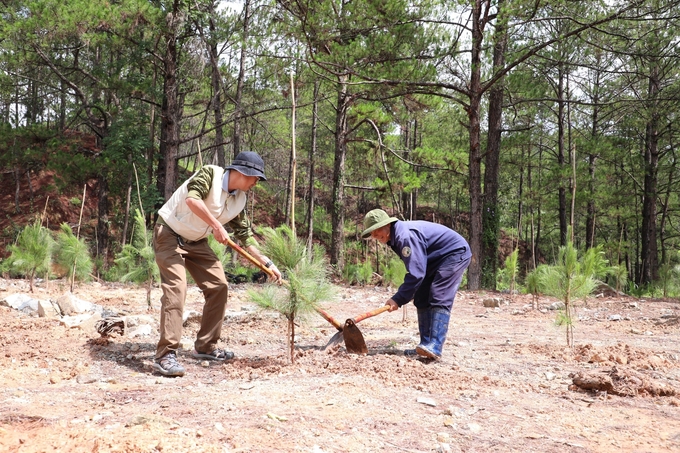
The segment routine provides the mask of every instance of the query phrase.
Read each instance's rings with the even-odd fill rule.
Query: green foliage
[[[345,263],[343,270],[343,278],[348,284],[352,285],[357,284],[362,286],[368,284],[372,280],[373,270],[370,260],[367,260],[360,264],[355,264]]]
[[[657,283],[658,287],[661,291],[661,296],[665,298],[669,297],[669,295],[676,293],[678,286],[678,278],[680,275],[680,267],[669,263],[664,263],[659,270],[659,280]]]
[[[60,231],[57,236],[57,246],[55,252],[55,262],[65,271],[66,275],[72,282],[76,280],[81,281],[87,281],[93,269],[93,262],[89,253],[87,244],[84,238],[77,238],[68,224],[65,223],[60,226]]]
[[[216,240],[213,235],[208,235],[208,244],[223,265],[223,268],[231,267],[230,264],[231,255],[228,251],[227,247]]]
[[[313,252],[311,256],[307,253],[306,245],[295,236],[289,227],[284,225],[276,229],[265,228],[261,231],[267,240],[261,250],[274,261],[282,272],[288,277],[287,290],[281,291],[278,286],[268,285],[258,291],[249,291],[250,296],[260,307],[277,311],[288,319],[288,340],[290,359],[294,363],[294,339],[295,319],[306,315],[314,311],[320,302],[333,296],[334,290],[328,279],[327,263],[322,250],[317,248]]]
[[[532,294],[532,300],[533,308],[538,308],[538,303],[537,305],[538,297],[542,293],[542,288],[541,286],[544,279],[544,275],[548,270],[550,266],[544,265],[539,265],[538,267],[527,274],[525,278],[524,286],[524,290],[526,294]]]
[[[35,276],[49,271],[54,245],[54,241],[48,229],[44,228],[39,221],[35,222],[24,227],[17,238],[17,242],[9,247],[10,256],[2,262],[2,268],[4,272],[8,272],[12,275],[23,275],[28,277],[31,291],[33,293],[33,284]]]
[[[616,291],[619,292],[626,287],[628,278],[628,272],[625,264],[620,264],[616,266],[611,266],[609,269],[609,275],[613,281]]]
[[[525,278],[524,285],[524,290],[525,294],[531,294],[537,296],[541,294],[541,283],[543,278],[542,275],[547,271],[548,267],[547,265],[539,265],[538,267],[527,274]]]
[[[153,282],[159,280],[160,276],[153,249],[151,232],[146,228],[145,219],[139,209],[135,210],[133,233],[131,243],[124,246],[120,253],[116,255],[115,262],[121,275],[120,281],[129,281],[140,284],[146,282],[147,294],[147,304],[151,307],[151,302],[150,295]]]
[[[384,282],[392,286],[396,287],[400,286],[403,282],[406,274],[406,269],[404,264],[402,260],[396,257],[391,257],[386,266],[384,273]]]
[[[519,249],[516,248],[505,260],[505,266],[498,273],[498,289],[506,289],[510,291],[510,294],[514,294],[516,290],[516,282],[519,269],[518,257],[519,253]]]
[[[597,280],[603,280],[610,272],[609,262],[605,257],[605,253],[602,246],[600,244],[599,246],[588,249],[584,254],[581,260],[582,264],[582,274],[593,276],[592,277]]]
[[[329,213],[323,208],[315,205],[313,214],[314,222],[313,224],[315,236],[320,234],[326,237],[330,237],[332,230],[332,225]]]
[[[567,344],[573,347],[573,301],[579,298],[584,298],[591,294],[598,282],[591,273],[585,273],[592,270],[578,260],[577,251],[572,242],[568,241],[566,245],[559,248],[558,258],[555,265],[547,267],[540,277],[540,286],[546,294],[553,296],[563,301],[565,306],[564,312],[560,314],[557,321],[558,325],[566,325],[567,337]]]

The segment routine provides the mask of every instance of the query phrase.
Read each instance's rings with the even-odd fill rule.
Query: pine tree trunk
[[[481,81],[481,61],[483,34],[480,25],[482,4],[481,0],[475,0],[473,10],[471,68],[469,91],[469,106],[468,111],[470,144],[469,159],[469,187],[470,205],[469,244],[473,255],[468,270],[468,290],[479,290],[481,286],[482,232],[482,213],[481,148],[480,141],[481,135],[480,116],[482,92]]]
[[[640,283],[645,284],[651,283],[658,278],[658,257],[656,223],[656,209],[659,159],[658,134],[659,115],[656,110],[656,100],[659,90],[659,84],[658,67],[654,66],[649,79],[648,98],[653,104],[650,118],[647,124],[646,130],[644,156],[645,164],[644,191],[643,196],[641,242],[641,261],[642,267],[640,275]]]
[[[564,67],[561,62],[558,67],[558,88],[557,97],[558,111],[557,115],[558,127],[557,160],[560,173],[564,170],[565,164],[565,99],[564,80],[565,76]],[[568,229],[567,214],[566,189],[562,178],[560,178],[558,189],[558,211],[560,230],[560,245],[566,245],[567,240],[567,227]]]
[[[159,189],[167,201],[174,192],[178,174],[177,167],[177,160],[179,148],[179,133],[181,116],[179,98],[178,65],[177,28],[179,24],[179,1],[175,0],[171,14],[174,19],[170,19],[169,30],[165,37],[167,46],[164,61],[163,103],[161,109],[161,137],[160,150],[164,167],[163,171],[159,173]]]
[[[348,76],[339,76],[338,99],[336,109],[335,134],[335,152],[333,182],[332,204],[331,209],[332,231],[330,254],[330,264],[335,266],[340,272],[344,264],[344,216],[345,212],[344,201],[346,152],[347,146],[347,115],[352,99],[348,92],[347,82]]]
[[[487,148],[485,155],[484,189],[482,215],[482,288],[496,290],[496,278],[499,265],[498,257],[500,238],[500,208],[498,203],[499,175],[499,166],[501,142],[503,97],[503,79],[499,79],[490,90],[489,99]],[[505,53],[507,46],[507,38],[506,27],[503,21],[499,16],[494,37],[493,68],[495,73],[501,71],[505,64]],[[498,9],[502,10],[503,0],[498,1]]]
[[[314,86],[314,95],[312,117],[312,130],[311,145],[309,153],[309,171],[308,194],[307,227],[307,242],[306,240],[308,254],[311,256],[313,245],[314,211],[314,182],[315,160],[314,160],[317,149],[318,106],[319,81],[315,79]]]
[[[215,22],[211,14],[209,21],[209,31],[210,33],[209,42],[207,46],[211,65],[211,82],[213,97],[211,102],[215,121],[215,147],[216,161],[218,166],[222,167],[226,167],[226,160],[224,143],[223,124],[223,116],[221,98],[221,78],[219,70],[216,32]],[[212,3],[210,7],[212,13],[214,13]]]
[[[234,157],[241,152],[242,118],[243,114],[242,103],[245,73],[245,64],[247,48],[247,44],[249,36],[250,4],[250,0],[245,0],[243,8],[243,34],[239,64],[239,71],[237,79],[235,98],[233,141],[233,155]]]

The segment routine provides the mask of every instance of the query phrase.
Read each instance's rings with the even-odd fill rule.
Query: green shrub
[[[146,283],[147,303],[148,307],[151,308],[151,298],[150,296],[153,282],[160,280],[160,275],[158,266],[155,260],[155,255],[152,244],[152,233],[146,227],[145,219],[139,209],[135,209],[134,224],[131,243],[125,245],[119,254],[116,255],[115,262],[121,275],[120,280],[124,282],[128,281],[140,284]]]
[[[49,270],[55,243],[49,231],[40,224],[39,220],[32,224],[28,225],[22,229],[17,238],[16,243],[9,246],[8,249],[10,256],[2,262],[3,271],[8,272],[12,275],[23,275],[29,279],[30,292],[33,292],[33,284],[36,275],[43,274],[47,274]]]
[[[60,228],[57,238],[57,246],[55,252],[55,261],[65,272],[71,283],[71,290],[72,292],[75,280],[82,281],[88,281],[94,265],[88,250],[88,246],[83,238],[77,238],[68,224],[63,223]]]
[[[506,258],[504,267],[498,271],[497,284],[497,288],[500,290],[508,290],[513,295],[516,291],[516,282],[519,269],[518,257],[519,251],[517,248]]]
[[[391,257],[386,266],[384,274],[384,281],[386,285],[390,285],[396,287],[400,286],[403,282],[406,274],[406,269],[404,264],[402,260],[396,257]]]

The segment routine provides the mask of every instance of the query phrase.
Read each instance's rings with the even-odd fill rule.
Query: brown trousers
[[[160,339],[157,346],[156,358],[160,358],[169,352],[179,350],[183,324],[183,315],[187,286],[186,270],[193,277],[205,298],[200,329],[194,344],[195,349],[200,352],[210,352],[215,348],[220,336],[225,313],[228,294],[228,286],[221,263],[205,239],[195,242],[185,242],[184,247],[179,246],[176,234],[168,226],[157,224],[154,229],[154,241],[155,258],[160,270],[162,294],[161,300]]]

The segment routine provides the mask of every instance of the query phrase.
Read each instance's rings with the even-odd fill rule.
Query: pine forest
[[[517,249],[519,282],[543,264],[556,264],[560,250],[572,243],[581,256],[592,249],[613,269],[605,281],[628,293],[677,295],[680,233],[680,169],[676,168],[680,129],[680,2],[675,0],[547,1],[505,0],[335,0],[223,1],[201,0],[5,0],[0,3],[0,176],[8,192],[2,236],[6,258],[20,231],[53,212],[51,201],[32,204],[32,222],[17,223],[18,192],[32,192],[42,174],[53,175],[52,191],[70,196],[76,215],[86,200],[96,200],[91,221],[71,225],[70,234],[86,244],[96,275],[113,278],[115,260],[134,239],[137,209],[147,227],[151,227],[164,200],[203,164],[227,165],[242,150],[255,150],[265,159],[268,181],[255,188],[246,207],[256,228],[289,225],[303,242],[323,246],[335,275],[346,278],[368,266],[368,275],[389,269],[388,255],[361,240],[362,220],[367,211],[379,207],[401,219],[423,219],[447,225],[468,239],[473,255],[464,286],[469,290],[509,288],[505,259]]]

